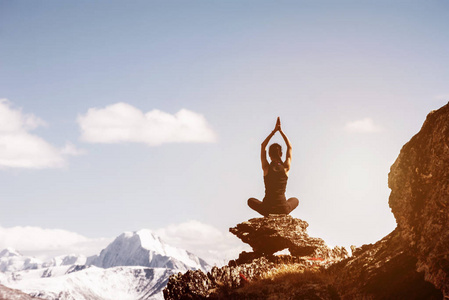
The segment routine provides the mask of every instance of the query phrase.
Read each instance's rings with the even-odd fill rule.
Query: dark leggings
[[[259,213],[264,216],[268,216],[270,214],[288,214],[292,211],[298,206],[299,202],[298,198],[293,197],[286,200],[286,204],[285,206],[273,207],[275,208],[268,207],[263,202],[253,198],[248,199],[248,206]]]

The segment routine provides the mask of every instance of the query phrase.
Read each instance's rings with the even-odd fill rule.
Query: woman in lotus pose
[[[248,199],[248,206],[264,216],[268,216],[270,214],[288,214],[298,206],[299,202],[297,198],[292,198],[286,199],[285,194],[289,170],[290,170],[292,154],[292,148],[289,140],[282,130],[279,117],[278,118],[275,128],[261,144],[261,159],[264,176],[265,192],[265,196],[262,202],[254,198]],[[269,154],[272,163],[268,163],[266,153],[266,148],[269,141],[278,130],[285,142],[287,147],[286,158],[284,162],[282,160],[282,149],[280,145],[276,143],[269,146]]]

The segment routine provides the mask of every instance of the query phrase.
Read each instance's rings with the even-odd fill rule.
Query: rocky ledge
[[[322,239],[310,237],[307,233],[308,222],[294,218],[289,215],[269,215],[268,217],[251,219],[228,230],[253,248],[253,253],[242,252],[236,264],[249,262],[250,259],[270,256],[279,251],[287,249],[293,257],[311,257],[318,258],[322,260],[340,260],[347,257],[348,253],[344,247],[337,247],[330,249]]]

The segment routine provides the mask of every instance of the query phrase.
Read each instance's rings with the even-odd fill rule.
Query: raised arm
[[[266,154],[266,148],[270,140],[276,132],[276,129],[272,131],[262,143],[261,146],[261,158],[262,168],[265,176],[268,172],[269,165]]]
[[[284,140],[285,143],[287,147],[286,156],[286,158],[284,162],[284,166],[287,172],[290,170],[292,155],[292,148],[291,144],[289,140],[283,131],[279,127],[279,131]]]

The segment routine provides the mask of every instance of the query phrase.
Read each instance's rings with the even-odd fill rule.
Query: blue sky
[[[357,245],[376,241],[394,229],[395,222],[388,206],[387,174],[401,148],[419,129],[428,113],[449,102],[449,35],[449,1],[311,1],[1,1],[0,8],[0,98],[4,98],[2,119],[14,115],[19,119],[16,128],[6,130],[11,122],[0,122],[0,182],[0,225],[5,235],[14,225],[66,230],[89,238],[112,237],[126,230],[180,228],[187,223],[225,233],[229,227],[258,215],[245,206],[249,197],[263,198],[263,183],[259,157],[260,143],[273,128],[277,116],[281,117],[284,130],[293,144],[293,162],[286,195],[299,197],[300,205],[291,215],[308,221],[310,232],[332,244]],[[89,119],[100,134],[90,140],[83,137],[82,120],[90,112],[100,112]],[[5,151],[11,139],[20,140],[16,156],[27,155],[28,166],[14,166],[14,155]],[[174,116],[183,109],[191,113],[186,134],[172,138],[182,122]],[[147,122],[137,117],[156,110],[164,112]],[[103,116],[113,116],[114,107],[119,116],[105,123]],[[24,142],[39,139],[42,148]],[[133,134],[122,136],[116,130]],[[156,139],[155,131],[164,135]]]

